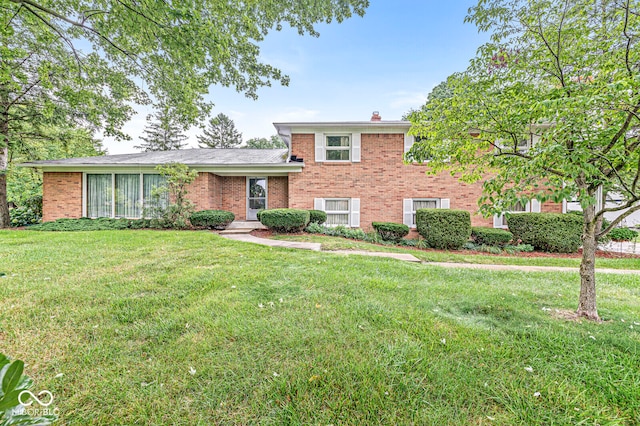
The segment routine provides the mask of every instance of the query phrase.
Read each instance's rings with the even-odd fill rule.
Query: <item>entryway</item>
[[[253,221],[257,220],[257,213],[259,210],[267,208],[267,177],[247,177],[247,221]]]

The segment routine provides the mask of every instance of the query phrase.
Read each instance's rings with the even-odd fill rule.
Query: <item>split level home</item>
[[[422,208],[459,209],[470,211],[473,226],[505,227],[504,217],[484,218],[477,213],[482,183],[464,184],[447,173],[436,175],[425,175],[427,164],[404,164],[403,157],[415,140],[408,134],[410,121],[384,121],[375,112],[370,121],[273,123],[288,149],[189,149],[30,162],[23,165],[41,169],[43,173],[43,220],[88,217],[139,218],[155,187],[163,183],[156,165],[172,162],[182,163],[199,172],[197,178],[190,187],[188,196],[199,210],[220,209],[233,212],[238,220],[255,221],[258,210],[280,208],[316,209],[325,211],[328,216],[327,224],[370,229],[372,222],[381,221],[403,223],[415,228],[415,210]],[[543,212],[563,212],[562,204],[533,202],[516,207],[518,211]]]

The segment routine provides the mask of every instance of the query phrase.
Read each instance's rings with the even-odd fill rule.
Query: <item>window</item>
[[[351,145],[351,140],[350,136],[346,135],[326,135],[325,151],[326,151],[325,157],[327,161],[350,161]]]
[[[418,209],[433,208],[441,208],[448,209],[450,204],[450,200],[442,198],[417,198],[413,199],[403,199],[403,223],[412,228],[416,228],[416,212]]]
[[[327,221],[324,223],[328,226],[339,226],[339,225],[356,228],[360,226],[360,198],[316,198],[314,201],[314,209],[323,211],[327,213]]]
[[[496,145],[501,151],[514,153],[515,152],[522,154],[524,154],[528,152],[532,145],[533,136],[520,139],[515,146],[512,140],[500,140],[496,142]]]
[[[327,214],[327,219],[326,224],[329,226],[336,226],[338,225],[349,226],[349,215],[350,211],[349,206],[349,199],[325,199],[325,211]]]
[[[164,207],[169,204],[167,194],[156,194],[155,189],[163,185],[166,181],[163,176],[155,174],[141,174],[86,174],[85,187],[85,216],[93,218],[104,217],[127,218],[141,218],[143,213],[143,208]]]
[[[534,199],[529,202],[525,203],[517,202],[510,208],[503,213],[499,215],[494,215],[494,228],[508,228],[507,219],[506,213],[514,214],[519,213],[523,213],[528,212],[537,213],[541,212],[541,203],[537,200]]]
[[[410,226],[416,227],[416,211],[419,209],[425,209],[429,208],[431,209],[440,208],[440,199],[412,199],[412,225]]]

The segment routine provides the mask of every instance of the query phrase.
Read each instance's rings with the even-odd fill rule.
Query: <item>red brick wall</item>
[[[210,188],[210,173],[200,172],[194,182],[187,186],[187,198],[193,202],[196,210],[205,210],[214,209]]]
[[[43,222],[52,221],[61,218],[80,218],[82,215],[82,173],[78,172],[43,172]]]
[[[288,181],[288,177],[277,177],[268,177],[268,195],[267,206],[269,209],[280,208],[287,208],[289,204]]]
[[[471,184],[463,184],[447,173],[432,175],[425,175],[426,165],[407,165],[403,164],[404,138],[403,134],[361,134],[361,163],[332,163],[328,162],[314,163],[314,134],[293,134],[292,139],[292,154],[305,159],[305,167],[302,173],[289,173],[289,208],[313,209],[314,198],[360,198],[361,228],[370,229],[372,221],[386,221],[403,223],[403,198],[450,198],[450,209],[467,210],[472,214],[472,226],[493,226],[493,218],[484,218],[477,213],[478,207],[477,202],[482,192],[482,182]],[[543,211],[547,211],[546,205]]]
[[[232,177],[226,176],[221,178],[222,191],[221,196],[222,201],[221,206],[222,209],[230,211],[234,213],[236,220],[246,220],[246,177],[242,176],[238,177]]]

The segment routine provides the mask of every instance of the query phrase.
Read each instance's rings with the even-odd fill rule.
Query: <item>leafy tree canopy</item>
[[[242,148],[255,149],[283,149],[287,147],[283,140],[277,135],[273,135],[269,138],[252,138],[246,141],[246,145]]]
[[[231,148],[236,147],[242,143],[242,134],[236,129],[235,124],[232,119],[220,112],[217,116],[209,120],[208,124],[203,130],[203,134],[198,136],[199,148]]]
[[[280,30],[287,22],[301,34],[318,35],[313,25],[334,20],[340,22],[354,14],[363,15],[369,0],[321,0],[312,2],[256,0],[249,3],[240,0],[162,1],[137,2],[129,0],[61,0],[54,2],[31,0],[0,0],[0,228],[8,226],[8,212],[6,206],[6,171],[9,145],[23,142],[20,130],[26,121],[33,129],[63,123],[101,130],[105,136],[114,136],[119,139],[128,138],[120,129],[134,112],[133,103],[149,103],[151,98],[164,100],[173,107],[176,120],[187,126],[208,113],[211,105],[203,98],[212,84],[232,87],[252,98],[257,98],[257,89],[276,81],[286,85],[289,78],[272,66],[260,61],[258,44],[272,30]]]
[[[628,202],[621,206],[637,210],[640,206],[632,207],[640,198],[640,51],[638,44],[640,29],[640,6],[638,1],[613,2],[604,0],[482,0],[469,11],[467,21],[492,34],[490,42],[481,47],[466,71],[452,75],[445,81],[451,96],[431,97],[427,107],[411,114],[412,133],[420,138],[408,155],[409,160],[429,159],[430,172],[436,173],[446,170],[458,175],[465,181],[485,180],[481,209],[486,214],[508,210],[509,206],[535,198],[541,201],[556,201],[577,197],[584,209],[583,261],[581,298],[578,313],[596,319],[593,266],[597,225],[605,211],[615,210],[595,205],[599,188],[621,193]],[[602,234],[619,222],[614,221]]]

